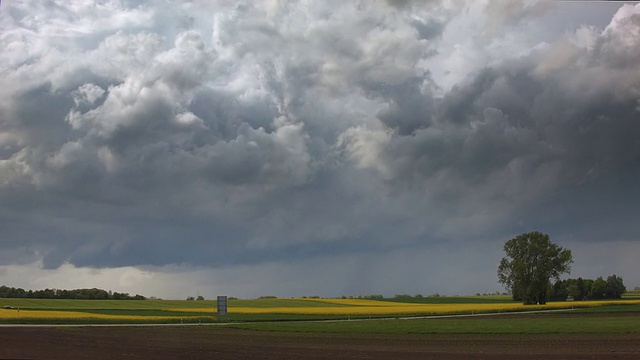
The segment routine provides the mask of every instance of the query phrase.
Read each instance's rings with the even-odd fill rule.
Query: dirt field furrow
[[[514,359],[640,359],[640,334],[610,335],[445,335],[315,334],[279,333],[224,329],[184,327],[166,328],[85,328],[0,328],[0,359],[215,359],[219,360],[232,359]]]

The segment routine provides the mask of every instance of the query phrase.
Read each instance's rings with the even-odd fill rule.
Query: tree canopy
[[[551,242],[548,235],[537,232],[530,232],[518,236],[506,242],[504,248],[506,256],[501,259],[498,271],[498,281],[512,291],[514,298],[522,300],[526,304],[546,304],[551,279],[558,280],[561,274],[570,272],[570,265],[573,261],[571,251]]]
[[[622,278],[614,274],[608,277],[606,281],[600,276],[596,280],[590,279],[584,279],[580,277],[576,279],[570,278],[556,281],[553,286],[551,292],[550,300],[555,301],[563,301],[570,297],[574,300],[601,299],[619,299],[627,291]]]

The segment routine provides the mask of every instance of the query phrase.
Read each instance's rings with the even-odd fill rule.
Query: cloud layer
[[[468,259],[475,271],[493,277],[502,242],[520,232],[539,230],[575,248],[614,241],[637,248],[640,150],[635,136],[640,133],[640,5],[622,5],[605,27],[579,26],[559,34],[543,31],[558,5],[548,2],[434,2],[16,1],[4,5],[0,13],[0,265],[16,266],[41,262],[44,268],[285,269],[293,263],[305,269],[300,274],[323,271],[323,264],[343,259],[333,276],[358,273],[353,262],[380,262],[390,275],[405,260],[417,267],[421,262],[411,252],[434,262],[429,268],[448,284],[455,284],[451,268],[434,259],[446,255]],[[277,275],[276,269],[264,283],[276,286],[278,276],[294,283],[301,277]],[[391,289],[378,280],[356,291]],[[473,282],[457,277],[459,285],[442,289],[461,289]],[[403,284],[437,287],[409,277]],[[322,289],[327,292],[343,291],[347,284]],[[483,260],[464,248],[483,250]],[[296,287],[277,287],[284,294]]]

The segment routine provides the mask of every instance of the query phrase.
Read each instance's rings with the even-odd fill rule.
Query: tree
[[[589,279],[585,279],[584,281],[585,295],[585,299],[589,299],[592,298],[592,289],[594,281],[595,280]]]
[[[625,292],[626,292],[626,288],[624,284],[622,279],[614,274],[614,275],[608,277],[606,281],[607,285],[607,298],[616,299],[620,299]]]
[[[576,284],[573,284],[568,287],[568,296],[575,300],[579,300],[581,299],[580,295],[581,295],[579,288]]]
[[[586,298],[587,296],[587,292],[585,286],[585,282],[583,278],[579,277],[576,282],[576,285],[578,289],[578,296],[574,296],[575,301],[576,300],[582,300]]]
[[[551,242],[548,235],[537,232],[530,232],[518,236],[506,242],[504,248],[506,256],[502,258],[498,270],[498,280],[512,291],[512,295],[526,304],[546,304],[548,291],[551,287],[550,283],[551,279],[559,280],[560,275],[570,271],[570,265],[573,261],[571,251]]]
[[[606,298],[607,294],[608,286],[607,288],[607,283],[602,277],[598,277],[593,283],[591,292],[593,300],[594,299],[602,299]]]
[[[550,300],[555,301],[562,301],[566,300],[569,294],[568,288],[566,280],[557,280],[554,284],[551,291]]]

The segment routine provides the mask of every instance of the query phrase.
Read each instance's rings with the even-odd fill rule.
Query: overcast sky
[[[410,0],[296,1],[5,0],[0,7],[0,284],[33,289],[94,287],[167,298],[226,295],[241,297],[420,293],[469,294],[501,290],[496,274],[504,242],[524,232],[540,231],[574,252],[573,277],[621,276],[629,289],[639,285],[640,220],[640,5],[606,2]]]

